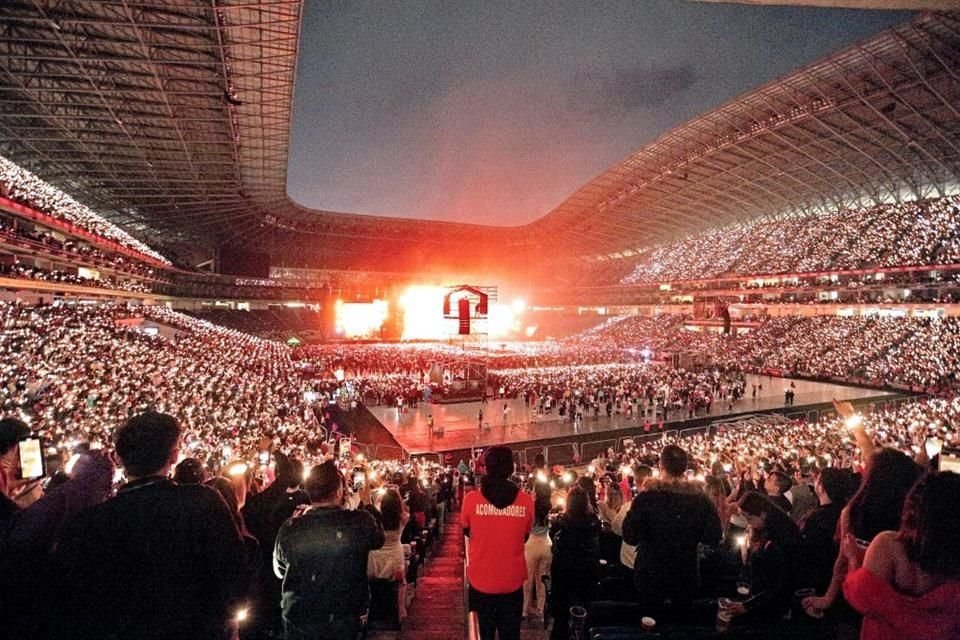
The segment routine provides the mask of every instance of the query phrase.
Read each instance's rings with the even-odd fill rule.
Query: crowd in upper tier
[[[110,277],[91,278],[55,269],[51,270],[29,265],[19,264],[0,265],[0,277],[20,279],[27,279],[83,286],[143,293],[149,293],[152,289],[142,282],[133,280]]]
[[[671,353],[687,354],[699,361],[730,367],[769,368],[821,377],[838,377],[862,380],[877,385],[897,384],[929,388],[955,385],[960,377],[960,321],[954,317],[941,319],[868,316],[779,317],[766,320],[747,333],[727,337],[715,332],[686,330],[682,315],[652,317],[632,316],[610,324],[604,330],[575,337],[570,341],[615,344],[629,354],[648,353],[658,360]]]
[[[6,197],[44,213],[74,225],[88,232],[120,244],[169,265],[168,260],[145,244],[104,218],[93,210],[4,157],[0,155],[0,195]]]
[[[621,280],[625,284],[650,283],[714,278],[728,274],[741,275],[795,273],[916,265],[944,265],[960,263],[960,199],[954,196],[940,199],[853,209],[822,215],[759,220],[713,229],[653,248],[640,256],[631,272]]]

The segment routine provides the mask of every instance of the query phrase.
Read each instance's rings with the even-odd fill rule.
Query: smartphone
[[[355,473],[353,478],[354,482],[354,491],[358,490],[365,485],[366,479],[366,474],[362,472]]]
[[[33,480],[42,478],[46,475],[45,460],[42,452],[41,439],[33,437],[20,440],[18,444],[20,467],[20,478],[23,480]]]
[[[955,473],[960,473],[960,449],[943,447],[940,452],[938,466],[938,471],[947,471]]]
[[[924,449],[928,458],[931,459],[938,455],[941,452],[943,443],[940,439],[935,436],[931,436],[926,438],[924,445]]]

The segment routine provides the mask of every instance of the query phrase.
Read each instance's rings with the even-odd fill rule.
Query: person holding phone
[[[29,427],[21,420],[14,418],[5,418],[0,421],[0,527],[20,509],[14,498],[18,496],[25,485],[25,481],[21,477],[20,453],[19,442],[28,439],[31,433]]]

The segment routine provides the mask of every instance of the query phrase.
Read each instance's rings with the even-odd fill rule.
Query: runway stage
[[[490,399],[486,403],[476,402],[441,405],[421,405],[399,415],[395,407],[383,406],[367,408],[391,433],[404,449],[413,454],[462,450],[499,444],[527,443],[566,437],[603,434],[641,428],[644,423],[644,416],[614,415],[608,419],[602,410],[600,418],[594,418],[592,411],[584,414],[583,422],[576,426],[567,419],[561,420],[555,411],[551,415],[539,416],[519,399]],[[747,374],[746,397],[738,401],[731,412],[726,401],[715,403],[712,413],[697,417],[711,421],[744,414],[772,412],[801,413],[807,408],[814,408],[833,400],[855,400],[869,398],[896,397],[902,395],[881,390],[814,381],[795,379],[795,401],[792,407],[784,406],[784,390],[789,387],[790,379]],[[677,429],[681,423],[689,422],[686,412],[675,412],[666,423]],[[433,436],[427,425],[427,417],[432,414],[436,426],[443,426],[443,436]],[[750,398],[753,383],[762,383],[763,389],[755,399]],[[482,407],[484,428],[478,428],[478,413]]]

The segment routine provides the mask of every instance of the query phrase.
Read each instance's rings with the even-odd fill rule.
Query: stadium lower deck
[[[556,410],[546,415],[539,415],[521,399],[491,397],[485,402],[467,402],[455,404],[420,404],[401,413],[394,406],[369,406],[371,412],[405,450],[412,454],[454,451],[504,444],[533,446],[553,440],[577,437],[583,442],[607,438],[613,435],[643,434],[645,418],[650,420],[652,432],[656,430],[657,422],[650,414],[629,416],[615,414],[608,418],[603,410],[595,418],[592,411],[584,414],[582,421],[575,425],[568,417],[560,418]],[[733,403],[718,400],[710,413],[696,416],[690,420],[687,411],[673,413],[665,423],[665,430],[673,430],[699,423],[758,413],[784,413],[789,416],[805,417],[808,411],[821,409],[833,400],[879,400],[900,395],[876,389],[815,381],[746,374],[746,396]],[[795,397],[792,405],[785,405],[784,392],[793,382]],[[763,386],[754,399],[750,390],[754,384]],[[442,430],[442,435],[432,432],[428,423],[429,415],[434,419],[434,431]],[[483,415],[481,428],[479,414],[482,409]]]

